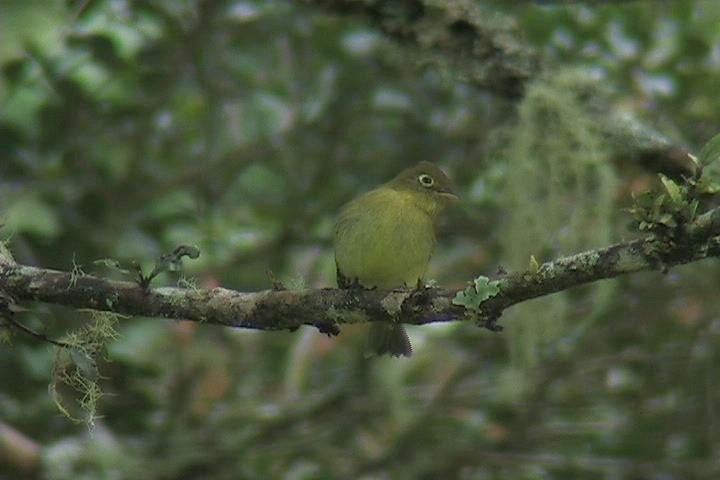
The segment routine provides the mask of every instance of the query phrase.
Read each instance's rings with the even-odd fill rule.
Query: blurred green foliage
[[[429,276],[443,286],[460,288],[477,275],[526,268],[532,254],[540,261],[634,236],[626,227],[631,193],[648,189],[656,180],[628,159],[610,159],[560,73],[570,66],[597,81],[598,99],[642,119],[683,144],[700,146],[719,130],[720,106],[715,86],[720,67],[720,3],[710,0],[548,6],[548,2],[491,2],[498,16],[517,20],[520,34],[546,57],[550,73],[519,106],[455,80],[440,68],[422,68],[410,47],[388,40],[367,19],[330,15],[313,6],[277,0],[7,1],[0,6],[0,209],[4,236],[19,263],[122,277],[121,273],[94,263],[97,259],[137,260],[149,272],[156,258],[181,244],[198,245],[202,256],[184,264],[184,274],[164,273],[157,283],[194,282],[201,288],[219,285],[244,291],[269,288],[268,268],[287,283],[319,288],[335,283],[331,241],[335,213],[344,202],[419,160],[434,160],[456,179],[465,202],[444,217]],[[345,328],[341,336],[330,340],[309,328],[293,333],[252,332],[152,319],[122,319],[98,367],[103,395],[93,432],[62,417],[48,392],[55,348],[18,334],[0,348],[0,418],[43,445],[41,478],[196,479],[278,478],[673,479],[718,478],[720,394],[716,385],[720,332],[716,264],[712,262],[612,281],[600,302],[597,286],[573,289],[558,300],[533,301],[505,318],[506,323],[553,330],[494,334],[463,324],[412,328],[414,355],[410,360],[364,359],[363,329]],[[92,321],[88,313],[38,305],[18,318],[58,339]],[[537,99],[543,91],[555,94],[545,107]],[[2,465],[0,479],[17,478]]]

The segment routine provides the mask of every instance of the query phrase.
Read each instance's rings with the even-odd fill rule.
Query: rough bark
[[[227,326],[270,330],[295,329],[302,325],[312,325],[327,333],[336,334],[340,324],[380,321],[398,321],[416,325],[474,318],[490,328],[506,308],[523,301],[561,291],[576,286],[639,271],[664,270],[670,267],[720,255],[720,207],[702,215],[671,238],[647,238],[617,244],[544,263],[534,272],[517,272],[496,277],[499,293],[482,303],[480,315],[469,316],[463,307],[452,304],[457,291],[439,288],[416,291],[401,289],[390,291],[354,289],[270,290],[249,293],[220,288],[205,290],[173,288],[145,288],[137,282],[117,281],[90,275],[82,275],[27,266],[0,263],[0,291],[15,301],[35,301],[118,313],[125,315],[184,319]]]
[[[441,65],[468,82],[509,98],[518,98],[523,94],[525,82],[539,73],[539,58],[532,48],[520,41],[515,23],[507,17],[493,13],[478,2],[470,0],[456,0],[451,2],[432,0],[402,0],[389,2],[384,0],[303,0],[305,4],[340,14],[363,15],[389,37],[415,48],[422,56],[417,60]]]

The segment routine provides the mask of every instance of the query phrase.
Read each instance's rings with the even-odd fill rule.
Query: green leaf
[[[665,196],[664,194],[659,194],[654,200],[652,207],[652,212],[649,212],[653,215],[657,215],[662,211],[662,207],[666,197]]]
[[[489,277],[480,276],[474,280],[472,285],[457,293],[452,303],[456,305],[463,306],[467,309],[477,313],[480,309],[480,304],[486,300],[496,295],[500,290],[498,281],[490,281]]]
[[[708,177],[709,170],[704,173],[704,174],[699,183],[698,189],[701,193],[708,194],[715,194],[720,193],[720,183],[716,180],[709,178]]]
[[[712,163],[717,160],[720,156],[720,134],[716,134],[712,139],[707,142],[701,151],[699,155],[697,160],[700,165],[706,166]]]
[[[676,204],[680,204],[682,201],[682,192],[678,184],[676,184],[673,180],[662,174],[659,174],[660,179],[662,182],[668,194],[672,201]]]
[[[656,219],[656,223],[664,225],[670,228],[675,228],[677,225],[677,223],[671,214],[667,213],[661,215]]]
[[[686,222],[692,222],[696,217],[697,211],[699,204],[699,200],[694,200],[685,206],[685,209],[683,210]]]

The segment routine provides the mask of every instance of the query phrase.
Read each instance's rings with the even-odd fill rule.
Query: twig
[[[139,264],[136,263],[132,265],[136,271],[139,285],[145,290],[149,288],[151,281],[159,275],[160,273],[178,268],[181,264],[184,257],[195,259],[199,258],[200,252],[196,246],[180,245],[174,249],[171,253],[161,255],[156,262],[152,271],[147,276],[143,274]]]
[[[45,335],[34,330],[29,327],[18,321],[11,315],[0,315],[2,319],[13,327],[42,341],[50,343],[59,347],[69,349],[73,347],[65,342],[55,340]]]

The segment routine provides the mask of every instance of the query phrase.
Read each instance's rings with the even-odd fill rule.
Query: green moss
[[[115,329],[119,315],[91,310],[86,310],[92,319],[83,327],[68,334],[61,340],[70,347],[59,348],[56,354],[49,391],[58,409],[68,418],[92,427],[97,416],[98,403],[103,394],[98,382],[101,377],[97,367],[97,360],[104,355],[107,343],[118,337]]]
[[[200,290],[197,284],[197,280],[195,278],[182,275],[178,280],[177,283],[178,288],[181,288],[191,290],[196,293],[200,291]]]
[[[508,132],[509,144],[504,154],[508,175],[503,202],[509,217],[501,233],[506,249],[506,262],[514,269],[526,269],[531,254],[541,262],[562,255],[567,255],[611,243],[616,182],[610,162],[610,148],[590,112],[589,101],[602,102],[602,90],[594,79],[581,70],[565,70],[532,83],[519,109],[519,119],[515,128]],[[518,365],[531,366],[537,361],[540,347],[558,338],[566,331],[565,318],[569,311],[569,297],[564,293],[519,305],[506,314],[508,339],[513,357]],[[589,288],[586,301],[594,301],[596,310],[601,308],[611,296],[612,284],[606,283]]]

